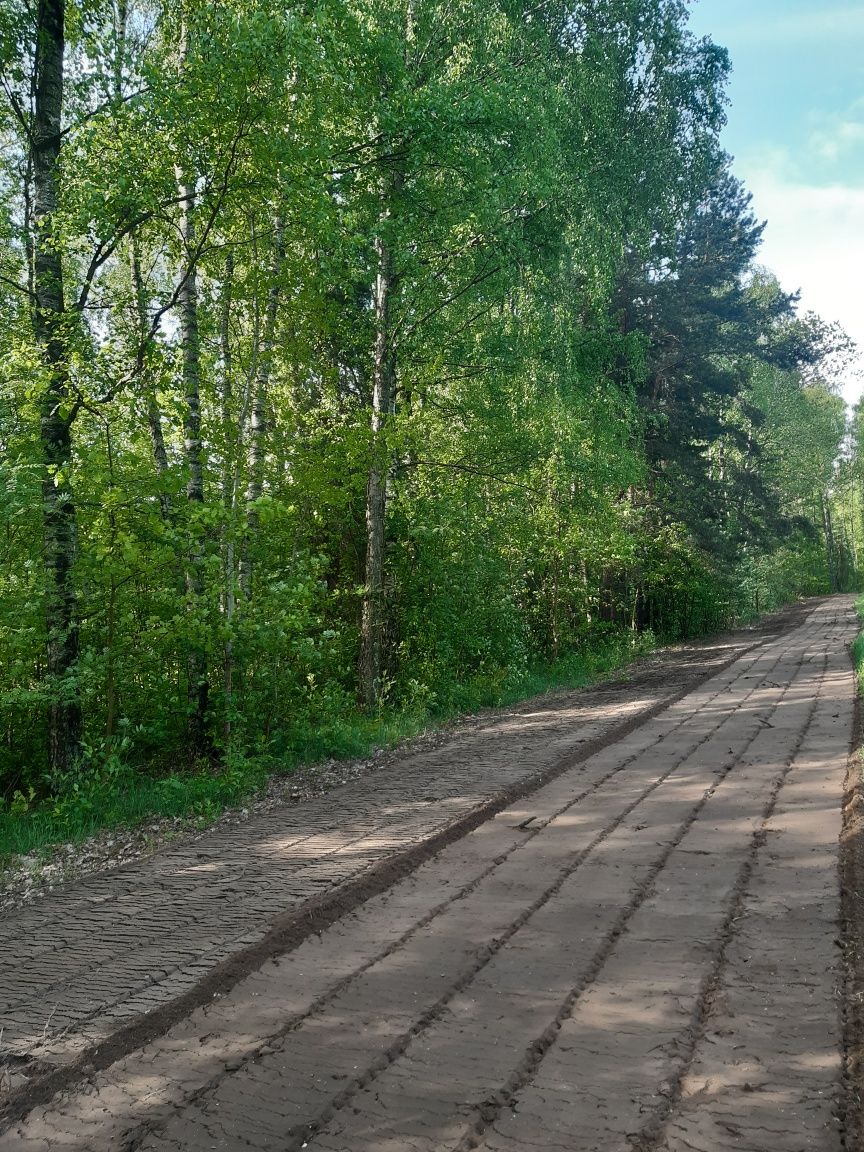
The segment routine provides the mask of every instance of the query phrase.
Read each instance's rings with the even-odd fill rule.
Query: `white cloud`
[[[768,172],[749,176],[746,183],[753,194],[753,207],[757,217],[768,221],[758,260],[776,273],[786,291],[801,289],[801,310],[814,310],[827,321],[838,321],[864,352],[864,190],[842,186],[818,187],[785,181]],[[850,404],[857,401],[864,386],[860,380],[849,379],[843,393]]]
[[[810,119],[815,125],[808,141],[814,155],[830,162],[835,162],[841,158],[854,158],[855,154],[860,154],[860,145],[864,139],[864,99],[859,98],[851,103],[845,110],[827,114],[811,114]]]
[[[841,122],[828,129],[824,129],[813,134],[811,138],[811,145],[814,151],[824,159],[833,162],[864,141],[864,123],[850,120]]]

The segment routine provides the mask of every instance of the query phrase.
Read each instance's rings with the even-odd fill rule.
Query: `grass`
[[[572,653],[555,662],[531,666],[503,682],[499,679],[476,680],[450,687],[445,700],[406,710],[383,710],[376,715],[344,714],[306,731],[295,732],[278,758],[236,759],[217,772],[209,768],[155,778],[122,762],[118,757],[78,773],[58,797],[40,802],[19,792],[0,813],[0,865],[19,855],[44,855],[56,844],[83,841],[105,829],[135,827],[158,819],[179,818],[193,827],[210,824],[227,808],[243,803],[261,790],[271,776],[289,776],[297,767],[329,759],[362,758],[381,748],[391,747],[462,716],[487,708],[506,707],[547,692],[581,687],[598,681],[653,649],[653,638],[642,635],[635,643],[629,635],[614,635],[589,650]]]
[[[859,694],[864,694],[864,629],[858,635],[852,645],[852,654]],[[864,594],[856,600],[855,609],[864,626]]]

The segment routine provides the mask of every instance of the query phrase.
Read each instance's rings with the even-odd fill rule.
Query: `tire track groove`
[[[679,846],[709,800],[734,767],[733,762],[725,770],[720,780],[708,790],[656,865],[640,890],[622,914],[612,933],[604,941],[589,970],[568,995],[554,1018],[528,1048],[522,1060],[505,1084],[479,1106],[464,1138],[457,1146],[456,1152],[468,1152],[479,1147],[485,1133],[498,1118],[504,1108],[513,1106],[519,1094],[534,1078],[544,1058],[557,1039],[564,1021],[570,1016],[579,1000],[596,980],[634,914],[649,897],[659,876],[675,850]],[[776,798],[795,755],[803,741],[816,707],[815,700],[808,714],[807,720],[781,773],[777,779],[763,814],[763,823],[776,802]],[[795,669],[795,673],[772,711],[772,716],[793,686],[808,655],[804,647]],[[731,924],[732,912],[726,919]],[[754,835],[754,844],[760,834]]]
[[[504,863],[520,851],[558,819],[596,793],[692,720],[699,710],[692,709],[644,749],[635,752],[547,816],[539,818],[533,816],[518,826],[530,825],[525,836],[507,851],[496,856],[479,875],[432,909],[392,942],[314,1000],[306,1010],[293,1016],[243,1057],[184,1099],[183,1108],[205,1101],[217,1090],[222,1082],[259,1058],[263,1048],[269,1049],[313,1017],[322,1015],[337,997],[383,960],[402,949],[410,940],[444,913],[472,894]],[[612,820],[560,871],[557,879],[492,942],[475,953],[473,962],[456,983],[418,1019],[415,1025],[394,1043],[392,1052],[384,1053],[369,1066],[378,1074],[398,1057],[411,1040],[439,1018],[454,996],[461,992],[532,916],[559,892],[566,882],[601,844],[617,829],[640,804],[668,779],[730,719],[728,713],[721,713],[714,727],[693,743]],[[135,1152],[147,1137],[160,1130],[166,1121],[144,1123],[123,1141],[124,1152]],[[783,656],[779,654],[772,664],[746,692],[738,707],[743,707],[769,680]],[[704,707],[709,706],[731,689],[724,685],[706,699]],[[758,657],[746,665],[748,671],[756,664]],[[363,1088],[373,1077],[357,1086]]]
[[[285,1134],[284,1152],[301,1148],[338,1112],[348,1106],[357,1093],[370,1085],[406,1051],[408,1047],[442,1016],[455,996],[466,989],[476,977],[529,920],[557,894],[576,871],[646,798],[668,779],[741,710],[757,692],[764,688],[785,655],[780,650],[739,701],[732,713],[726,711],[718,715],[717,722],[675,760],[672,765],[618,813],[584,849],[580,851],[552,884],[530,905],[489,945],[478,952],[472,965],[418,1019],[337,1093],[312,1121]],[[669,855],[695,821],[709,798],[758,736],[762,726],[758,724],[746,743],[715,771],[715,780],[681,826],[675,839],[665,851],[602,946],[603,957],[608,954],[633,912],[642,902]],[[217,1085],[210,1084],[198,1095],[202,1103],[215,1092]],[[771,705],[769,715],[773,715],[790,688],[787,683],[776,702]],[[803,655],[795,666],[794,678],[803,663]],[[590,980],[603,965],[601,960],[596,970],[592,965]],[[710,697],[711,701],[728,690],[728,686]],[[749,675],[751,665],[747,665],[742,675]],[[568,803],[560,811],[565,811],[574,805]],[[695,709],[682,723],[696,715]],[[662,740],[651,746],[656,748]]]
[[[679,1051],[675,1084],[662,1086],[659,1093],[664,1099],[649,1121],[630,1136],[631,1146],[656,1152],[658,1126],[662,1126],[680,1092],[680,1087],[699,1042],[707,1003],[722,974],[722,967],[729,939],[733,938],[734,928],[759,851],[765,840],[765,830],[801,749],[808,737],[825,686],[826,653],[815,654],[804,651],[798,667],[818,659],[820,663],[819,691],[798,730],[793,748],[789,751],[766,799],[758,828],[752,834],[748,854],[737,877],[720,933],[717,956],[700,989],[691,1022],[690,1041],[679,1048],[680,1040],[674,1042]],[[562,1011],[528,1051],[521,1066],[496,1095],[479,1108],[472,1129],[457,1147],[460,1152],[482,1145],[484,1136],[507,1106],[517,1107],[524,1103],[517,1096],[536,1077],[542,1061],[554,1043],[570,1011]],[[822,638],[835,646],[842,637],[839,628]],[[495,1149],[512,1146],[510,1137],[500,1137],[492,1142]],[[571,1008],[576,1008],[577,996],[571,996]],[[546,1077],[545,1085],[556,1082],[554,1073],[551,1081]],[[544,1088],[534,1100],[544,1098]],[[590,1046],[582,1052],[594,1052]],[[624,1145],[614,1144],[616,1151]],[[564,1075],[559,1067],[558,1076]]]
[[[693,1010],[692,1021],[682,1048],[680,1059],[671,1079],[670,1090],[652,1116],[632,1140],[634,1152],[658,1152],[666,1122],[680,1102],[683,1082],[691,1066],[698,1045],[704,1037],[704,1025],[710,1002],[720,988],[729,943],[733,939],[735,921],[742,916],[744,903],[759,853],[766,843],[767,834],[766,827],[774,812],[783,787],[794,767],[796,759],[806,739],[821,699],[823,682],[820,678],[820,687],[810,708],[806,722],[781,772],[777,777],[763,809],[761,826],[753,835],[748,855],[739,872],[717,944],[717,951],[713,966],[706,978]],[[823,679],[828,661],[825,655],[822,667]]]

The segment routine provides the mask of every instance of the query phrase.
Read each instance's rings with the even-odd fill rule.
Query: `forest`
[[[0,27],[0,816],[50,806],[57,820],[146,780],[174,790],[180,808],[198,796],[230,798],[279,765],[351,749],[357,732],[375,739],[400,717],[432,719],[526,693],[537,670],[566,672],[748,621],[797,597],[858,588],[863,529],[860,412],[850,417],[839,389],[855,351],[836,323],[802,311],[758,259],[762,227],[721,143],[729,62],[724,48],[689,33],[684,0],[324,0],[294,8],[268,0],[4,0]]]

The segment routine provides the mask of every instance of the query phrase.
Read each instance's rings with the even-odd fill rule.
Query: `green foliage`
[[[691,37],[679,0],[530,5],[493,0],[341,2],[290,10],[269,0],[185,1],[177,6],[67,2],[64,125],[50,235],[63,267],[63,300],[46,343],[31,312],[35,220],[30,96],[41,6],[10,0],[0,15],[0,139],[0,838],[23,845],[157,814],[203,819],[255,789],[268,771],[328,755],[356,755],[436,719],[595,676],[649,645],[709,632],[802,595],[856,586],[864,530],[860,411],[850,441],[836,382],[851,349],[837,328],[807,316],[753,263],[761,229],[719,146],[728,60],[722,47]],[[379,707],[366,716],[357,706],[363,611],[370,598],[370,476],[386,476]],[[47,494],[58,495],[72,529],[65,542],[67,634],[56,636],[57,570],[48,564]],[[58,768],[50,734],[58,709],[84,715],[72,762]],[[45,405],[55,396],[69,436],[68,451],[53,459],[44,444]],[[68,640],[69,664],[49,673],[48,651]]]
[[[864,694],[864,629],[858,635],[852,645],[852,656],[858,690],[859,694]],[[857,598],[855,606],[859,618],[864,623],[864,596]]]
[[[17,789],[8,804],[0,802],[0,856],[30,853],[56,843],[79,841],[106,827],[139,825],[160,818],[181,818],[191,827],[201,827],[213,821],[225,807],[251,799],[270,775],[290,773],[295,766],[313,764],[324,759],[364,756],[417,735],[460,714],[484,708],[506,706],[546,692],[580,687],[610,674],[653,648],[653,638],[648,632],[637,636],[615,634],[554,664],[536,664],[512,671],[504,682],[494,683],[485,677],[463,682],[448,701],[413,701],[398,710],[385,709],[371,717],[346,706],[312,727],[301,718],[292,732],[286,733],[278,757],[232,755],[218,773],[196,764],[183,774],[173,772],[157,777],[133,768],[123,759],[129,748],[125,741],[112,750],[87,748],[85,761],[72,779],[54,781],[54,795],[40,802],[33,787],[26,794]]]

